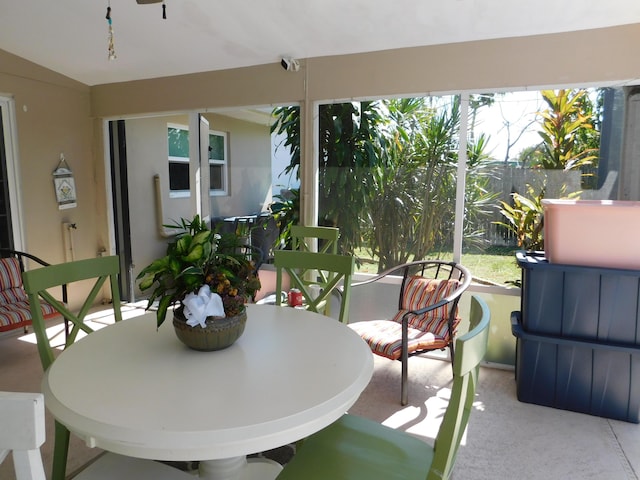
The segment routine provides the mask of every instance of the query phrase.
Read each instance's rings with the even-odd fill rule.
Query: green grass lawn
[[[508,255],[487,254],[475,253],[468,253],[462,255],[461,263],[471,271],[472,277],[500,285],[513,286],[512,284],[507,284],[507,282],[513,282],[521,279],[521,270],[516,261],[514,254]]]
[[[503,251],[496,253],[463,253],[461,263],[470,271],[474,278],[484,283],[488,283],[506,286],[514,286],[507,283],[521,279],[521,272],[516,262],[514,251]],[[356,268],[358,272],[371,273],[377,273],[377,263],[373,262],[367,252],[363,250],[358,250],[357,255],[361,262],[360,266]],[[430,257],[434,259],[439,258],[445,260],[451,260],[453,254],[447,253],[440,254],[442,255]]]

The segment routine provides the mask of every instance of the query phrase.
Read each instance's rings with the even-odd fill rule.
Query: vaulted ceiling
[[[636,0],[274,0],[165,0],[167,19],[162,19],[162,3],[140,5],[134,0],[0,0],[0,48],[86,84],[92,85],[280,62],[281,57],[306,58],[469,41],[563,32],[635,23],[640,23],[640,3]],[[108,60],[108,24],[105,17],[110,3],[116,60]]]

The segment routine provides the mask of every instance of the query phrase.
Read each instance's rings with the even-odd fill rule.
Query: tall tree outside
[[[383,125],[388,121],[381,102],[355,102],[349,103],[320,105],[319,111],[319,158],[320,162],[319,183],[319,225],[338,226],[341,232],[341,248],[343,252],[352,252],[363,245],[358,219],[366,207],[366,185],[361,178],[382,163],[380,152],[386,148],[387,139]],[[284,172],[288,173],[300,164],[300,154],[299,107],[280,107],[273,112],[276,120],[272,127],[272,132],[288,134],[285,145],[289,147],[291,154],[291,163]]]

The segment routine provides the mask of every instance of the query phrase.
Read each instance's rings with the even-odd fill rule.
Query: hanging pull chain
[[[108,60],[115,60],[117,57],[115,53],[114,40],[114,36],[112,24],[110,1],[107,8],[106,18],[108,25]]]
[[[166,6],[165,2],[163,2],[162,7],[162,18],[164,19],[168,18],[166,16]]]

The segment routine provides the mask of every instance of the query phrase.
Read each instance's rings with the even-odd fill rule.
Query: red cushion
[[[32,317],[26,293],[22,286],[22,276],[18,259],[14,257],[0,258],[0,331],[4,331],[30,324]],[[40,304],[44,318],[46,319],[59,316],[59,314],[52,306],[42,300]]]

